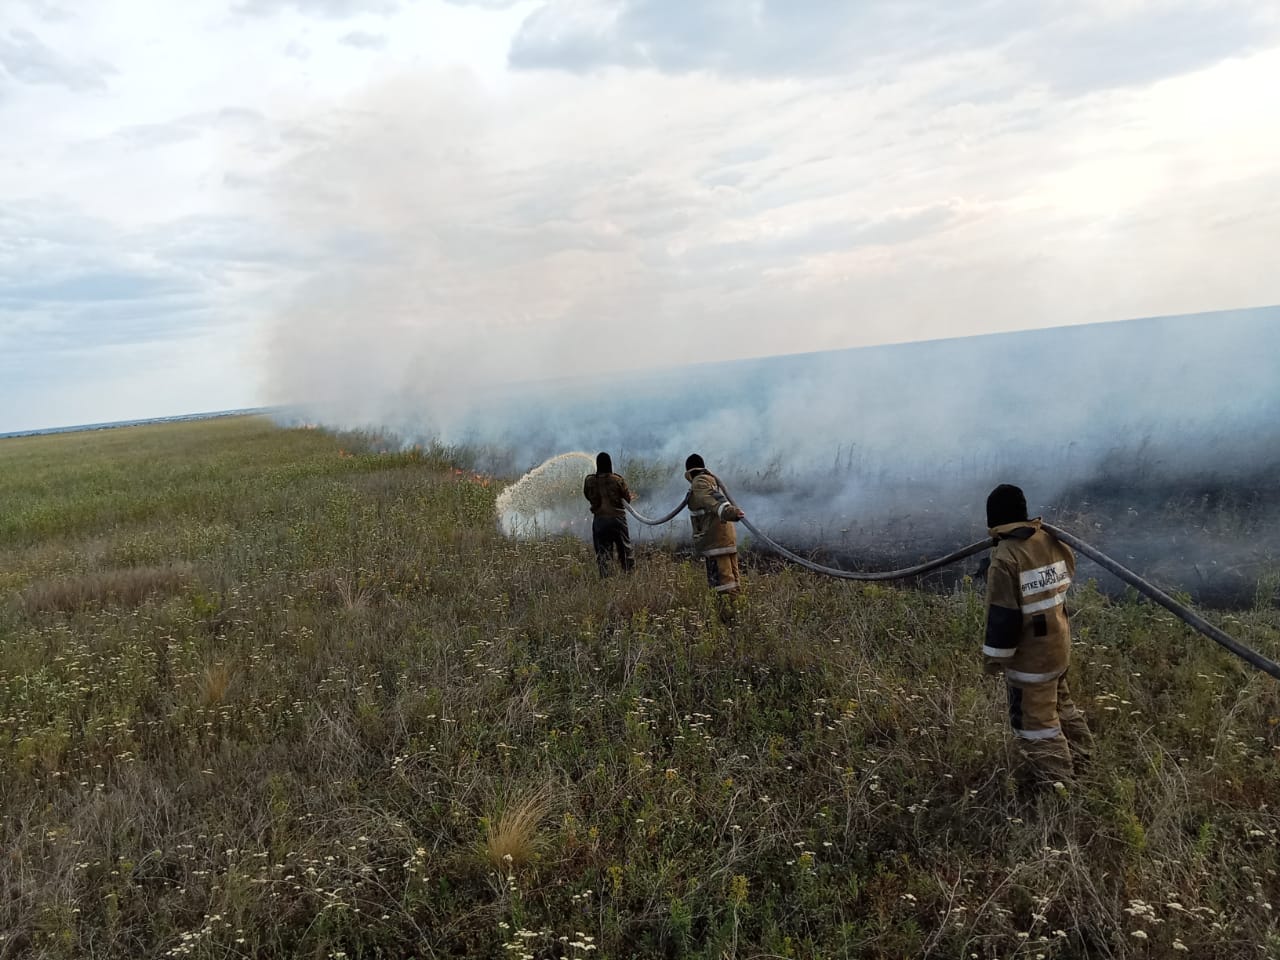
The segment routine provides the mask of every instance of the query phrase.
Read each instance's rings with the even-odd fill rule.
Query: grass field
[[[494,530],[495,483],[464,470],[443,450],[378,454],[360,440],[239,419],[0,441],[0,958],[817,957],[1280,957],[1280,688],[1148,605],[1111,601],[1087,585],[1074,588],[1075,688],[1099,736],[1099,763],[1068,794],[1021,800],[1011,786],[1001,686],[979,675],[981,596],[967,583],[945,594],[836,583],[793,571],[752,574],[733,629],[719,623],[698,569],[664,553],[644,553],[636,576],[599,583],[588,547],[573,539],[511,543]],[[1280,613],[1267,597],[1254,609],[1210,616],[1272,656],[1280,653]]]

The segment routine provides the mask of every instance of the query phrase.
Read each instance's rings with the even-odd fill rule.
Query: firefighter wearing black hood
[[[1020,488],[1007,484],[996,487],[987,500],[987,522],[995,542],[987,575],[987,616],[983,651],[986,673],[1005,675],[1010,720],[1017,745],[1031,780],[1040,784],[1068,783],[1090,758],[1094,740],[1084,716],[1071,697],[1066,677],[1070,656],[1070,628],[1064,600],[1076,568],[1073,551],[1042,529],[1040,519],[1029,520],[1025,496]]]
[[[685,478],[690,484],[688,507],[692,527],[693,543],[696,556],[705,560],[709,587],[718,594],[732,597],[739,588],[740,581],[735,529],[732,524],[744,518],[744,512],[729,501],[717,477],[706,469],[703,459],[698,453],[687,457]]]
[[[593,544],[601,578],[608,576],[610,557],[615,551],[623,571],[631,571],[634,565],[633,551],[626,514],[626,504],[635,499],[624,478],[613,472],[611,457],[607,452],[600,452],[596,459],[597,472],[584,478],[583,495],[588,500],[593,517],[592,528]]]

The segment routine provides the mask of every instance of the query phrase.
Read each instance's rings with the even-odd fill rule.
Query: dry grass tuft
[[[235,670],[225,663],[212,663],[207,665],[198,679],[200,700],[203,706],[211,708],[221,705],[226,699],[235,680]]]
[[[374,591],[361,575],[353,574],[345,574],[328,568],[311,578],[314,589],[329,602],[349,611],[363,610],[370,607],[374,600]]]
[[[334,588],[344,608],[348,610],[357,610],[366,608],[369,604],[370,598],[370,591],[366,586],[361,584],[354,578],[337,577],[334,581]]]
[[[509,870],[533,862],[543,844],[538,835],[538,827],[548,813],[551,803],[549,788],[543,787],[527,795],[508,799],[499,817],[489,819],[484,847],[484,853],[490,865],[499,870]]]
[[[175,564],[166,566],[134,567],[98,571],[80,576],[37,581],[29,585],[21,594],[20,604],[27,615],[48,612],[70,612],[92,605],[116,604],[134,608],[153,595],[175,593],[195,581],[194,569],[188,564]]]

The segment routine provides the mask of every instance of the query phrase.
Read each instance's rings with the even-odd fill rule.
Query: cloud
[[[852,5],[838,0],[764,0],[749,4],[730,0],[715,0],[694,4],[676,0],[552,0],[528,17],[511,49],[513,66],[583,71],[613,65],[649,67],[676,73],[704,70],[752,76],[848,74],[870,61],[906,59],[991,45],[998,27],[1000,39],[1029,25],[1023,5],[1007,0],[993,0],[976,10],[945,0],[920,0],[907,4],[877,0]]]
[[[244,318],[243,296],[298,268],[304,261],[265,233],[262,224],[240,218],[206,216],[186,217],[130,232],[105,221],[85,217],[55,203],[16,203],[0,213],[0,352],[15,353],[49,362],[50,357],[65,351],[91,350],[101,346],[185,341]]]
[[[74,19],[74,14],[64,7],[46,0],[26,0],[26,6],[41,20],[52,23],[67,22]]]
[[[242,14],[268,16],[291,10],[305,15],[333,19],[344,19],[364,14],[387,15],[394,13],[402,7],[402,0],[242,0],[235,9]]]
[[[258,110],[236,107],[225,107],[221,109],[188,114],[171,120],[156,123],[136,124],[120,128],[109,136],[138,148],[149,149],[182,143],[199,138],[212,131],[243,132],[251,134],[262,134],[268,126],[267,118]]]
[[[509,9],[519,3],[526,2],[528,0],[445,0],[443,1],[454,6],[467,7],[476,7],[484,9],[495,10]]]
[[[41,41],[35,34],[23,29],[15,29],[0,37],[0,66],[15,80],[26,84],[56,86],[77,92],[106,88],[108,77],[118,72],[111,65],[96,59],[77,62],[56,52]]]
[[[673,73],[707,71],[742,76],[839,76],[874,68],[884,80],[909,63],[945,56],[994,51],[1017,67],[1031,80],[1074,92],[1143,83],[1207,66],[1228,56],[1260,50],[1277,36],[1277,18],[1264,5],[1244,0],[1202,0],[1198,3],[1138,2],[1105,6],[1093,3],[1028,4],[1013,0],[958,3],[953,0],[871,0],[854,4],[841,0],[703,0],[550,0],[528,17],[512,45],[509,57],[513,67],[587,72],[611,66],[650,68]]]
[[[352,31],[341,38],[341,43],[357,49],[376,51],[384,50],[389,42],[387,36],[380,34],[375,34],[362,31]]]
[[[105,266],[93,272],[71,273],[38,283],[10,288],[0,299],[0,341],[6,352],[48,361],[60,353],[95,349],[104,346],[148,344],[186,340],[203,334],[215,319],[213,305],[197,282],[168,270],[123,267],[113,270]]]
[[[710,243],[686,250],[683,255],[686,260],[702,269],[713,270],[728,263],[744,266],[753,264],[760,269],[785,269],[788,265],[815,257],[873,247],[893,248],[928,236],[937,236],[951,224],[961,225],[974,211],[965,211],[959,204],[942,203],[921,208],[892,210],[877,216],[859,219],[854,217],[802,223],[778,229],[760,229],[747,238],[720,243]]]
[[[1268,47],[1280,37],[1280,19],[1266,5],[1229,0],[1225,2],[1119,4],[1107,9],[1087,4],[1042,30],[1030,31],[1012,42],[1009,57],[1027,66],[1038,78],[1068,96],[1093,90],[1143,85],[1198,70],[1234,56],[1243,56]]]
[[[47,304],[106,303],[124,301],[145,301],[169,296],[188,289],[165,276],[138,272],[105,272],[101,271],[75,274],[55,279],[10,283],[0,295],[0,308]]]

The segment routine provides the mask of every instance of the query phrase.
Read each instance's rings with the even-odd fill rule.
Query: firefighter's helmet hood
[[[988,528],[994,528],[1021,521],[1028,521],[1028,509],[1024,493],[1019,487],[1008,484],[1001,484],[994,489],[988,497],[986,507]]]

